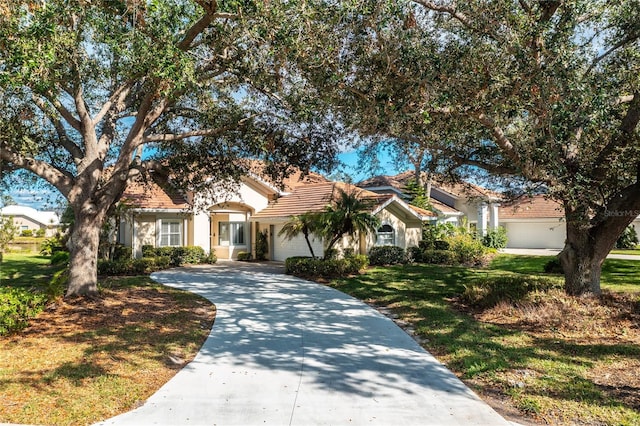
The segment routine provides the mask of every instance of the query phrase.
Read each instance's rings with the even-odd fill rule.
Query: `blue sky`
[[[29,206],[39,210],[53,210],[59,208],[60,201],[56,199],[58,195],[56,191],[47,191],[41,188],[36,189],[30,189],[10,190],[9,194],[17,204],[22,205]],[[339,154],[338,158],[344,165],[339,171],[348,174],[352,179],[354,183],[371,177],[365,172],[357,168],[358,156],[357,151],[352,150]],[[399,172],[389,160],[381,156],[380,160],[381,165],[384,169],[386,174],[395,174]]]

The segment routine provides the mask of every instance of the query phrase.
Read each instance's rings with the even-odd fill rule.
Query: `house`
[[[267,229],[271,247],[270,254],[272,260],[283,260],[290,256],[310,255],[306,242],[302,237],[290,240],[284,239],[278,236],[283,226],[291,216],[309,212],[320,212],[332,201],[339,189],[348,192],[355,191],[359,197],[372,201],[372,212],[380,221],[380,227],[375,235],[359,235],[354,241],[345,236],[339,247],[340,249],[351,248],[355,253],[366,254],[375,245],[392,245],[406,248],[418,245],[422,234],[422,223],[436,219],[436,215],[429,211],[410,205],[394,194],[379,194],[340,182],[325,182],[296,187],[292,193],[275,200],[264,209],[254,215],[251,219],[260,224],[260,228]],[[316,237],[312,242],[314,254],[323,256],[323,242]]]
[[[513,201],[504,202],[500,209],[500,225],[506,229],[508,241],[507,248],[528,248],[563,249],[566,236],[566,231],[564,217],[564,210],[561,204],[542,195],[536,195],[529,197],[522,197]]]
[[[215,253],[219,259],[236,259],[241,251],[255,253],[255,241],[258,233],[266,233],[268,241],[268,259],[281,261],[293,255],[309,255],[303,235],[290,240],[278,235],[284,224],[293,215],[313,211],[321,211],[329,203],[338,188],[356,190],[363,197],[371,199],[373,206],[372,213],[380,218],[381,226],[377,235],[360,236],[354,241],[344,240],[339,248],[351,248],[360,253],[365,253],[374,245],[394,244],[405,248],[417,245],[421,237],[422,222],[437,219],[434,213],[410,205],[396,195],[376,193],[359,189],[343,183],[329,182],[322,176],[312,173],[304,177],[298,172],[283,181],[281,189],[257,174],[243,176],[234,191],[224,191],[210,199],[204,199],[202,195],[179,193],[169,185],[154,181],[146,182],[135,182],[129,185],[122,198],[123,212],[119,220],[117,236],[118,242],[132,247],[135,257],[141,257],[143,245],[162,246],[201,246],[205,251]],[[323,242],[316,238],[313,242],[316,255],[323,255]],[[204,204],[206,208],[195,210],[191,208],[196,197],[200,197],[199,204]]]
[[[465,225],[477,231],[481,236],[491,229],[496,229],[499,225],[499,209],[501,200],[499,194],[476,185],[465,182],[450,183],[440,179],[432,184],[430,195],[430,205],[438,217],[438,222],[445,223],[453,223],[457,225]],[[414,172],[409,171],[393,176],[377,176],[358,183],[358,186],[377,193],[392,193],[406,199],[405,189],[410,181],[414,179]]]
[[[14,205],[10,205],[0,209],[0,216],[5,217],[12,217],[14,225],[17,226],[20,232],[27,231],[33,231],[34,234],[40,230],[44,230],[44,236],[50,237],[56,234],[60,229],[60,221],[57,213],[52,211],[39,211],[33,208],[26,206]]]

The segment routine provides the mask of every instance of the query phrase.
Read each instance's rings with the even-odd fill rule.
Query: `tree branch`
[[[594,59],[589,67],[585,73],[585,75],[588,75],[598,63],[611,54],[617,50],[625,45],[634,41],[640,38],[640,33],[638,34],[630,34],[624,39],[620,41],[603,53]]]
[[[80,147],[73,142],[69,137],[61,121],[43,99],[34,95],[32,99],[34,103],[51,121],[55,128],[58,135],[60,144],[74,159],[74,163],[78,164],[84,155]]]
[[[222,134],[237,126],[242,126],[253,117],[246,117],[241,120],[234,126],[226,126],[216,129],[204,129],[181,133],[179,134],[163,134],[149,135],[144,138],[144,143],[161,142],[169,142],[182,140],[194,137],[217,136]]]
[[[130,92],[132,87],[135,81],[131,80],[123,84],[114,91],[107,102],[103,106],[93,119],[93,124],[95,125],[100,122],[111,109],[115,106],[118,111],[120,110],[119,105],[121,105],[124,101]]]
[[[53,93],[49,92],[44,94],[43,95],[60,114],[69,125],[75,130],[80,131],[80,122],[56,97]]]
[[[48,182],[58,189],[62,195],[66,197],[73,187],[74,183],[74,179],[72,175],[65,171],[60,170],[45,162],[33,158],[27,157],[15,152],[4,142],[0,142],[0,159],[8,162],[18,167],[18,168],[27,170],[35,174]]]
[[[492,133],[498,146],[500,147],[504,154],[516,164],[521,166],[521,160],[514,146],[504,132],[495,122],[495,121],[484,113],[480,113],[474,117],[478,123],[482,124],[485,127]]]
[[[449,6],[437,4],[431,1],[423,0],[412,0],[416,3],[419,4],[428,9],[434,11],[439,12],[443,12],[448,14],[452,17],[457,20],[463,25],[468,28],[473,29],[473,25],[470,19],[464,14],[456,10],[455,3]]]

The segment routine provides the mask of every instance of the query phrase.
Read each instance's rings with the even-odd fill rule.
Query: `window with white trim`
[[[392,226],[388,224],[383,224],[377,231],[376,236],[377,234],[376,245],[381,246],[391,246],[395,245],[395,232]]]
[[[227,246],[231,245],[236,246],[241,246],[246,244],[245,236],[246,234],[246,222],[219,222],[219,246]]]
[[[164,247],[168,246],[172,247],[181,246],[182,244],[182,221],[178,220],[170,220],[162,219],[160,225],[160,231],[159,246]]]

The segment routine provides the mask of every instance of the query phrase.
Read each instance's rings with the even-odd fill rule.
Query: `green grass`
[[[214,307],[200,296],[161,285],[152,281],[147,275],[101,279],[99,286],[101,293],[99,298],[57,302],[54,309],[47,309],[24,331],[0,337],[0,401],[0,423],[75,425],[92,424],[136,407],[174,375],[182,365],[192,359],[209,333],[215,313]],[[57,268],[49,267],[49,259],[33,254],[9,253],[0,267],[1,290],[29,292],[47,284],[49,275]]]
[[[611,251],[611,254],[615,254],[634,255],[640,255],[640,248],[635,248],[637,249],[615,249]]]
[[[629,292],[640,292],[640,260],[606,259],[603,265],[601,280],[601,288],[607,290]],[[526,256],[502,254],[494,258],[488,269],[495,272],[504,271],[516,272],[523,274],[543,274],[543,268],[546,263],[554,258],[554,256]]]
[[[367,302],[390,308],[404,320],[410,322],[420,337],[426,342],[425,347],[480,392],[492,393],[497,389],[510,397],[514,405],[524,413],[556,423],[570,423],[576,420],[601,424],[640,424],[640,413],[620,401],[608,397],[589,377],[588,373],[604,363],[624,363],[624,359],[637,359],[640,355],[640,347],[622,342],[584,344],[565,339],[559,334],[549,338],[506,327],[483,323],[452,307],[451,300],[464,292],[466,284],[517,273],[541,275],[542,267],[551,257],[499,255],[487,269],[426,265],[411,265],[370,269],[365,275],[332,281],[331,286]],[[639,264],[632,261],[607,260],[603,273],[603,288],[640,291]]]
[[[33,253],[15,252],[10,253],[5,253],[2,263],[0,263],[0,286],[13,287],[43,287],[60,268],[59,266],[54,267],[50,266],[50,258]]]

